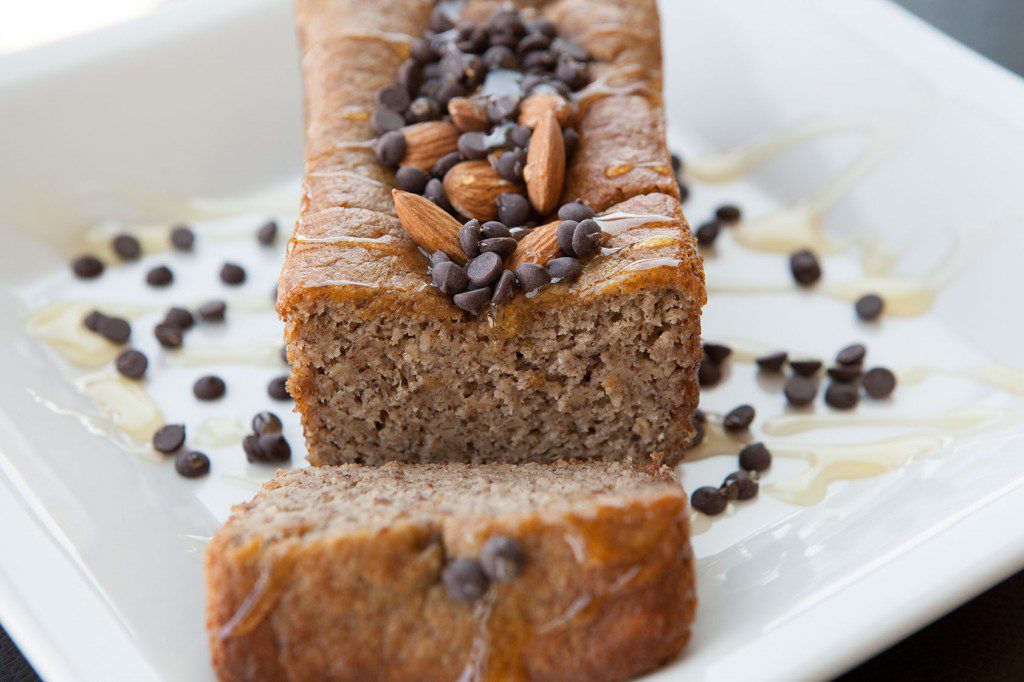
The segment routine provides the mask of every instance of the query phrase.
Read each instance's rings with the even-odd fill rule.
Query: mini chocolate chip
[[[720,233],[721,225],[718,221],[709,221],[702,224],[695,230],[694,235],[699,245],[706,246],[712,246],[717,239]]]
[[[562,253],[567,256],[574,256],[576,255],[572,245],[572,240],[579,223],[573,220],[563,220],[556,229],[556,238],[558,246]]]
[[[248,462],[253,463],[258,463],[267,461],[266,455],[262,451],[259,446],[259,435],[248,435],[243,438],[242,445]]]
[[[449,256],[443,251],[437,251],[430,255],[429,259],[430,267],[433,268],[441,264],[441,263],[452,262]]]
[[[449,261],[440,263],[432,268],[431,275],[433,285],[439,289],[444,295],[452,296],[464,292],[467,288],[469,284],[469,280],[463,268],[457,264]]]
[[[810,250],[801,250],[794,253],[790,256],[790,267],[792,275],[797,283],[803,286],[810,286],[820,280],[822,273],[820,264],[816,256]]]
[[[561,206],[558,211],[558,217],[563,220],[569,220],[579,222],[595,217],[595,213],[592,209],[579,199],[577,199]]]
[[[267,392],[270,398],[281,401],[291,400],[291,397],[287,389],[287,375],[274,378],[267,384]]]
[[[128,349],[121,352],[117,357],[115,361],[116,370],[122,375],[126,377],[136,379],[142,377],[146,372],[148,365],[148,359],[142,352],[132,349]]]
[[[492,296],[492,289],[489,287],[484,287],[458,294],[453,297],[454,304],[461,309],[473,315],[480,315],[484,308],[490,300]]]
[[[864,321],[875,321],[880,317],[884,310],[884,300],[879,296],[875,294],[866,294],[858,299],[855,304],[855,310],[858,317]]]
[[[429,41],[424,38],[416,38],[413,43],[411,50],[411,58],[422,64],[432,61],[436,57],[436,53],[431,46]]]
[[[827,368],[826,372],[831,379],[842,382],[851,382],[856,380],[860,376],[861,368],[859,364],[854,365],[838,365]]]
[[[448,197],[443,185],[442,181],[436,178],[432,178],[427,183],[423,192],[423,196],[444,210],[449,212],[452,208]]]
[[[112,247],[115,252],[122,260],[129,261],[133,261],[140,258],[142,251],[141,245],[138,239],[131,235],[123,234],[115,237],[112,242]]]
[[[183,330],[187,330],[193,327],[195,322],[194,318],[191,312],[186,309],[179,307],[172,307],[166,312],[163,323],[168,324],[175,325]]]
[[[240,285],[246,281],[246,272],[242,266],[228,262],[223,264],[219,274],[221,281],[228,285],[235,286]]]
[[[781,371],[787,360],[788,353],[780,351],[756,358],[756,363],[761,371],[772,373],[776,373]]]
[[[771,456],[770,452],[762,442],[756,442],[747,445],[740,450],[739,457],[739,465],[744,470],[761,472],[767,470],[771,464]]]
[[[808,377],[799,375],[796,375],[789,378],[786,382],[784,388],[784,393],[786,398],[790,405],[799,407],[808,405],[813,401],[817,393],[817,386],[816,381]]]
[[[258,436],[258,441],[259,451],[263,454],[265,461],[276,462],[283,462],[291,459],[291,449],[285,437],[279,433],[268,433]]]
[[[491,303],[495,305],[501,305],[512,299],[516,292],[516,278],[513,272],[509,270],[504,270],[495,286],[491,299]]]
[[[515,268],[515,274],[523,291],[530,292],[550,283],[551,277],[543,266],[533,263],[524,263]]]
[[[705,354],[702,357],[701,363],[698,369],[698,381],[701,386],[713,386],[718,384],[722,380],[723,372],[721,365],[714,362]]]
[[[224,321],[226,312],[226,303],[221,300],[214,300],[202,304],[198,309],[198,314],[201,320],[205,322],[220,322]]]
[[[530,206],[528,200],[522,195],[511,193],[502,193],[497,199],[498,219],[504,224],[508,226],[517,226],[525,224],[529,220],[530,212]]]
[[[182,225],[173,227],[170,233],[170,242],[173,249],[177,251],[186,252],[190,252],[193,250],[195,237],[194,232],[188,226]]]
[[[552,279],[552,282],[571,279],[577,276],[581,270],[581,265],[578,259],[567,256],[551,259],[546,265],[547,270]]]
[[[493,45],[485,50],[482,56],[483,63],[490,69],[518,69],[519,63],[518,59],[509,45]]]
[[[725,415],[723,419],[723,427],[727,430],[734,431],[747,429],[754,420],[756,413],[754,408],[747,404],[743,404],[734,408]]]
[[[789,363],[790,367],[795,374],[802,376],[809,377],[813,376],[819,372],[823,364],[822,361],[810,359],[801,359],[797,360],[791,360]]]
[[[488,252],[492,252],[496,253],[504,259],[509,257],[515,250],[518,244],[514,238],[508,237],[495,237],[497,238],[484,239],[480,241],[479,246],[481,253]]]
[[[377,101],[380,106],[391,109],[397,112],[404,112],[410,103],[409,93],[405,88],[397,85],[393,85],[382,88],[377,94]]]
[[[852,344],[840,350],[836,357],[836,361],[840,364],[845,365],[858,365],[862,363],[866,354],[866,347],[862,344]]]
[[[679,194],[679,199],[680,203],[685,203],[689,198],[691,192],[688,185],[684,183],[680,182],[677,183]]]
[[[435,163],[431,169],[431,174],[436,178],[443,178],[449,170],[463,160],[460,153],[456,150],[443,156]]]
[[[694,448],[700,445],[704,441],[705,435],[705,431],[704,424],[693,418],[691,422],[694,428],[694,435],[691,439],[687,447],[690,448]]]
[[[741,470],[728,475],[725,479],[723,486],[735,489],[736,498],[742,501],[750,499],[757,495],[759,487],[758,483],[751,475],[748,471]]]
[[[488,23],[488,28],[492,33],[499,32],[503,32],[515,35],[523,35],[526,30],[521,15],[517,10],[509,8],[497,11],[490,19]]]
[[[160,323],[154,329],[154,335],[161,346],[167,349],[175,349],[182,347],[184,335],[183,330],[175,325]]]
[[[726,498],[718,488],[707,486],[696,489],[691,496],[691,506],[696,510],[710,516],[718,515],[725,510],[728,502]]]
[[[74,274],[81,279],[92,279],[101,275],[104,270],[104,265],[97,257],[90,255],[85,255],[77,258],[72,262],[72,269]]]
[[[280,357],[282,362],[287,365],[288,364],[287,349],[287,345],[282,345],[280,349]]]
[[[521,573],[525,564],[526,556],[520,543],[511,536],[493,536],[486,541],[480,551],[480,563],[485,573],[490,580],[499,583],[509,583],[515,580]]]
[[[551,45],[551,37],[541,33],[533,33],[527,35],[519,41],[516,47],[516,51],[521,54],[539,50],[547,50]]]
[[[187,451],[179,453],[175,458],[174,463],[176,472],[185,478],[195,478],[208,474],[210,470],[210,461],[207,455],[198,451]]]
[[[565,150],[565,154],[567,159],[571,158],[579,145],[580,137],[578,132],[573,128],[566,128],[563,132],[563,139]]]
[[[441,114],[441,107],[437,100],[432,97],[424,96],[420,96],[413,100],[406,112],[405,120],[411,123],[417,123],[429,121],[439,118]]]
[[[414,166],[401,166],[396,173],[396,184],[401,190],[415,194],[422,194],[430,177],[428,173],[422,169]]]
[[[670,155],[670,160],[672,169],[674,173],[678,174],[683,168],[683,162],[682,157],[679,153],[673,152]]]
[[[397,74],[397,83],[403,87],[407,94],[412,94],[418,91],[420,85],[422,80],[422,68],[419,62],[412,58],[408,58],[399,67]]]
[[[479,243],[481,236],[481,225],[479,220],[475,219],[471,219],[464,224],[460,230],[459,235],[459,240],[461,248],[468,258],[475,258],[480,252],[479,247]]]
[[[573,90],[577,90],[586,85],[589,81],[587,65],[581,62],[571,59],[560,59],[555,69],[555,76]]]
[[[483,239],[500,238],[510,238],[512,235],[509,229],[504,223],[497,221],[486,221],[481,227],[481,236]]]
[[[579,222],[573,233],[571,242],[573,251],[576,257],[584,257],[596,250],[601,242],[601,238],[602,232],[599,224],[594,219],[585,219]]]
[[[162,287],[170,285],[173,281],[174,277],[173,272],[167,266],[161,265],[150,269],[146,276],[146,283],[151,286],[156,287]]]
[[[896,386],[896,377],[893,372],[885,368],[879,367],[871,369],[865,373],[862,382],[865,390],[868,395],[873,398],[878,399],[886,398],[892,393]]]
[[[845,410],[854,408],[857,404],[859,400],[859,395],[857,387],[854,384],[842,382],[831,382],[825,392],[825,402],[829,405],[837,409]]]
[[[124,344],[129,340],[131,333],[131,328],[128,322],[122,318],[110,317],[105,316],[97,323],[97,332],[108,340],[116,344]]]
[[[443,33],[453,28],[453,23],[443,7],[435,7],[432,11],[430,16],[429,23],[430,30],[436,33]]]
[[[193,393],[197,399],[207,401],[215,400],[223,397],[226,391],[226,386],[224,381],[219,377],[212,375],[205,375],[196,380],[193,386]]]
[[[495,283],[500,275],[503,268],[503,260],[498,254],[491,252],[483,252],[469,261],[466,266],[466,272],[471,283],[476,287],[486,287]]]
[[[488,144],[485,134],[481,132],[467,132],[461,134],[458,139],[458,149],[464,158],[471,160],[475,160],[484,159],[488,153]]]
[[[692,418],[695,423],[705,424],[707,421],[707,417],[705,412],[699,408],[696,408],[693,413]]]
[[[730,204],[725,204],[718,207],[715,212],[716,219],[722,223],[729,224],[733,224],[739,222],[742,217],[742,212],[737,206]]]
[[[270,433],[280,433],[282,430],[282,423],[279,417],[271,411],[261,411],[252,417],[251,425],[253,432],[258,435],[262,435]]]
[[[450,598],[459,603],[472,603],[479,599],[486,593],[489,583],[488,578],[480,562],[474,559],[462,557],[451,561],[442,572],[442,581]]]
[[[560,37],[554,39],[552,43],[552,48],[561,55],[580,61],[589,61],[591,58],[588,50],[583,46],[569,38]]]
[[[447,80],[441,83],[434,96],[434,98],[441,109],[446,109],[450,101],[457,97],[464,97],[467,93],[466,88],[461,82]]]
[[[728,346],[723,344],[707,343],[703,343],[703,350],[713,362],[720,364],[726,360],[732,352],[732,349]]]
[[[544,72],[549,71],[556,65],[556,58],[554,54],[547,50],[536,50],[525,53],[521,53],[522,66],[528,71],[537,72]]]
[[[532,129],[524,125],[515,124],[508,130],[508,140],[517,147],[524,149],[527,148],[532,137]]]
[[[98,332],[100,322],[108,316],[98,310],[92,310],[83,320],[83,325],[91,331]]]
[[[257,241],[264,246],[269,246],[274,244],[276,240],[278,231],[278,224],[274,221],[268,221],[257,230]]]
[[[523,182],[523,173],[526,161],[526,155],[524,151],[520,149],[514,149],[501,154],[497,159],[495,163],[495,169],[501,178],[515,184],[519,184]]]
[[[375,153],[377,158],[383,165],[393,167],[398,165],[406,152],[407,145],[404,135],[401,130],[392,130],[381,135],[378,139],[375,148]]]
[[[181,448],[185,440],[185,429],[184,425],[178,424],[168,424],[159,428],[154,434],[152,438],[152,445],[155,450],[165,454],[174,452]]]
[[[541,18],[539,19],[535,19],[525,22],[526,30],[531,33],[538,32],[543,33],[554,39],[557,35],[557,30],[554,23],[550,20]]]
[[[486,106],[486,111],[489,122],[493,124],[497,124],[509,120],[515,119],[519,111],[519,98],[514,95],[509,95],[497,95],[489,97]]]

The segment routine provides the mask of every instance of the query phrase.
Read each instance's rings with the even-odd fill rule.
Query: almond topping
[[[563,136],[554,111],[549,109],[542,115],[530,141],[524,173],[524,177],[528,196],[535,210],[541,214],[548,214],[556,208],[562,189],[565,172],[565,150]]]
[[[497,197],[504,193],[521,193],[520,187],[500,177],[487,160],[462,161],[450,169],[446,174],[443,180],[444,189],[452,206],[464,216],[484,221],[494,220],[497,216]]]
[[[406,144],[406,151],[401,161],[401,165],[415,166],[428,171],[443,156],[457,150],[459,131],[451,123],[444,121],[429,121],[408,126],[402,129]]]
[[[466,256],[459,243],[459,231],[461,226],[455,218],[429,200],[421,196],[400,190],[394,189],[392,193],[397,214],[403,227],[416,244],[429,254],[442,251],[458,264],[466,263]]]
[[[541,92],[529,95],[521,102],[518,123],[531,128],[536,128],[542,116],[549,110],[553,110],[560,126],[565,127],[571,126],[576,114],[576,107],[565,98],[554,92]]]
[[[518,266],[524,263],[532,263],[540,265],[544,265],[553,259],[562,255],[557,242],[557,229],[561,221],[557,220],[534,229],[520,241],[508,264],[509,269],[515,270]]]
[[[464,132],[486,132],[492,127],[487,117],[486,106],[481,100],[464,97],[457,97],[450,100],[448,104],[448,111],[456,128]]]

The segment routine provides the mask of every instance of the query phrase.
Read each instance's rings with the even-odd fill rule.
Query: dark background
[[[1022,571],[967,604],[841,677],[839,682],[864,682],[880,680],[1024,680],[1024,575]],[[902,5],[969,46],[1019,74],[1024,75],[1024,0],[895,0]],[[39,679],[4,632],[0,628],[0,682],[34,682]]]

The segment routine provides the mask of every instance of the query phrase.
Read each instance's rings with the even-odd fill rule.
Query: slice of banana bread
[[[215,670],[221,680],[620,680],[648,671],[673,658],[686,644],[696,603],[686,495],[666,467],[638,469],[617,462],[538,464],[336,466],[281,472],[250,502],[238,506],[207,549],[208,626]]]

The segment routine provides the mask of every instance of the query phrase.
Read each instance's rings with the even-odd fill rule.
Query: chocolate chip
[[[154,329],[154,335],[161,346],[167,349],[175,349],[182,347],[184,335],[183,330],[175,325],[160,323]]]
[[[527,148],[532,137],[532,131],[528,126],[516,124],[510,127],[507,136],[509,141],[517,147],[524,149]]]
[[[563,220],[556,229],[556,241],[562,253],[567,256],[575,256],[575,252],[572,245],[573,236],[579,223],[573,220]]]
[[[456,150],[443,156],[435,163],[431,169],[431,174],[436,178],[443,178],[449,170],[463,160],[460,153]]]
[[[242,444],[247,460],[251,463],[258,463],[267,461],[266,457],[259,446],[259,436],[255,435],[248,435],[243,438]]]
[[[115,369],[122,375],[128,378],[136,379],[142,377],[146,372],[148,365],[148,358],[141,352],[133,349],[129,349],[121,352],[117,357],[115,361]]]
[[[790,256],[790,267],[792,275],[797,283],[803,286],[810,286],[817,282],[822,276],[822,272],[820,264],[816,256],[810,250],[802,250],[794,253]]]
[[[262,435],[272,433],[281,433],[282,429],[282,423],[279,417],[271,411],[261,411],[252,417],[251,425],[253,432],[258,435]]]
[[[281,401],[291,400],[291,397],[287,389],[287,375],[274,378],[267,384],[267,392],[270,398]]]
[[[383,165],[392,167],[397,166],[405,155],[407,146],[404,135],[401,130],[392,130],[381,135],[378,139],[375,148],[375,153],[377,158]]]
[[[512,537],[500,536],[493,536],[486,541],[480,551],[480,563],[485,573],[490,580],[499,583],[509,583],[515,580],[521,573],[525,564],[526,556],[520,543]]]
[[[223,264],[219,274],[221,281],[226,284],[232,286],[238,286],[245,282],[246,278],[246,271],[238,264],[228,262]]]
[[[98,332],[98,328],[101,321],[107,317],[106,315],[98,310],[92,310],[83,320],[83,325],[91,331]]]
[[[777,352],[759,357],[755,361],[761,371],[772,373],[776,373],[781,371],[787,360],[788,356],[787,352]]]
[[[563,205],[558,209],[558,217],[563,220],[569,220],[578,222],[595,217],[595,213],[592,209],[579,199],[578,199]]]
[[[717,239],[720,233],[721,226],[718,221],[708,221],[700,225],[694,232],[698,244],[705,246],[712,246]]]
[[[479,599],[486,593],[489,583],[488,578],[480,562],[474,559],[462,557],[451,561],[444,569],[442,573],[442,581],[450,598],[459,603],[471,603]]]
[[[795,375],[788,379],[784,387],[784,393],[789,404],[796,407],[805,406],[811,403],[814,399],[817,393],[817,385],[814,380],[805,376]]]
[[[463,268],[457,264],[449,261],[440,263],[432,268],[431,275],[433,285],[439,289],[443,294],[451,296],[464,292],[467,288],[469,284],[469,280]]]
[[[723,487],[731,491],[736,491],[729,494],[735,494],[735,498],[741,501],[751,499],[757,495],[759,487],[758,482],[753,478],[749,472],[741,470],[728,475],[724,480]]]
[[[541,33],[533,33],[527,35],[519,41],[516,47],[516,51],[521,54],[541,50],[547,50],[551,45],[551,37]]]
[[[859,400],[859,395],[857,387],[854,384],[842,382],[831,382],[825,392],[825,402],[834,408],[844,410],[851,409],[856,406]]]
[[[875,294],[866,294],[858,299],[855,304],[855,310],[857,315],[861,320],[870,322],[878,319],[884,311],[884,300],[879,296]]]
[[[171,453],[176,451],[184,444],[185,438],[185,429],[184,425],[178,424],[168,424],[159,428],[154,434],[152,438],[152,445],[155,450],[162,453]]]
[[[202,452],[194,451],[180,452],[175,458],[174,465],[177,473],[186,478],[195,478],[208,474],[210,470],[210,461],[208,456]]]
[[[497,124],[506,121],[515,119],[519,111],[519,98],[514,95],[496,95],[489,97],[486,106],[486,111],[488,119],[491,124]]]
[[[424,189],[423,196],[441,208],[446,211],[450,211],[452,207],[442,182],[438,178],[433,178],[427,182]]]
[[[146,283],[151,286],[156,287],[162,287],[170,285],[173,281],[174,277],[173,272],[167,266],[161,265],[150,269],[146,276]]]
[[[518,59],[509,45],[493,45],[485,50],[482,56],[482,61],[490,70],[499,69],[518,69],[519,65]]]
[[[523,291],[530,292],[550,283],[551,277],[543,266],[533,263],[524,263],[515,268],[515,274]]]
[[[536,50],[525,53],[521,53],[521,59],[523,68],[532,72],[543,72],[550,71],[556,65],[556,57],[552,52],[545,50]]]
[[[498,280],[491,298],[491,302],[495,305],[501,305],[512,299],[516,292],[516,278],[512,271],[508,270],[504,270]]]
[[[554,23],[550,20],[541,18],[531,20],[525,23],[526,30],[531,33],[538,32],[543,33],[553,38],[557,36],[557,30]]]
[[[404,112],[410,103],[409,93],[405,88],[397,85],[383,87],[377,94],[377,103],[382,107],[390,109],[399,112]]]
[[[481,132],[467,132],[461,134],[458,139],[458,149],[464,158],[471,160],[475,160],[484,159],[488,153],[488,145],[486,135]]]
[[[517,10],[513,9],[502,9],[495,13],[488,22],[488,29],[493,33],[507,33],[521,36],[526,30],[521,16]]]
[[[443,7],[436,7],[432,10],[429,22],[430,30],[436,33],[442,33],[453,28],[454,25]]]
[[[480,315],[485,307],[491,299],[493,290],[489,287],[483,287],[458,294],[453,297],[454,304],[461,309],[475,316]]]
[[[688,185],[684,183],[680,182],[677,184],[679,195],[679,199],[680,203],[685,203],[689,198],[691,193]]]
[[[397,83],[410,95],[418,91],[420,85],[422,80],[422,67],[416,59],[410,58],[404,61],[399,67],[397,74]]]
[[[720,364],[726,360],[732,352],[731,348],[724,344],[704,343],[703,348],[704,353],[714,362]]]
[[[467,95],[466,87],[460,82],[448,80],[441,83],[434,95],[434,98],[437,102],[440,109],[446,109],[450,101],[455,98]]]
[[[452,262],[449,256],[443,251],[435,251],[429,258],[430,268],[433,268],[443,263]]]
[[[826,372],[831,379],[842,382],[852,382],[859,378],[861,371],[860,364],[854,365],[838,365],[827,368]]]
[[[275,221],[268,221],[257,230],[257,239],[259,243],[264,246],[269,246],[274,244],[277,238],[278,226]]]
[[[714,362],[705,355],[702,355],[701,363],[698,369],[698,381],[701,386],[713,386],[718,384],[722,380],[723,372],[721,365]]]
[[[177,251],[186,252],[190,252],[193,250],[195,237],[194,232],[188,226],[180,225],[171,229],[170,236],[170,242],[173,249]]]
[[[92,279],[101,275],[104,270],[104,265],[97,257],[90,255],[85,255],[77,258],[72,262],[72,269],[74,274],[81,279]]]
[[[836,361],[842,365],[858,365],[862,363],[866,354],[866,347],[862,344],[852,344],[839,351],[836,357]]]
[[[707,515],[712,516],[720,514],[726,509],[728,500],[726,498],[718,488],[707,486],[699,488],[692,493],[691,498],[691,506],[696,510]]]
[[[495,169],[500,177],[509,182],[520,185],[523,181],[523,173],[526,161],[526,153],[520,149],[514,149],[501,154],[497,159],[495,163]]]
[[[717,208],[715,212],[716,219],[721,223],[730,224],[734,224],[740,221],[742,217],[742,212],[737,206],[730,204],[725,204]]]
[[[193,386],[193,392],[196,398],[200,400],[209,401],[219,399],[224,396],[226,389],[225,382],[219,377],[212,375],[205,375],[196,380]]]
[[[756,442],[745,446],[739,453],[739,461],[740,467],[744,470],[761,472],[767,470],[771,464],[771,456],[770,452],[762,442]]]
[[[171,307],[165,315],[163,323],[177,326],[183,330],[187,330],[193,327],[195,322],[193,315],[186,309],[179,307]]]
[[[750,426],[754,419],[756,414],[754,408],[747,404],[743,404],[728,412],[723,419],[723,427],[727,430],[731,431],[744,430]]]
[[[591,57],[589,51],[583,46],[569,38],[558,37],[552,43],[552,49],[562,55],[580,61],[590,61]]]
[[[694,429],[694,434],[687,447],[690,448],[695,448],[703,442],[705,437],[705,433],[704,424],[695,418],[690,419]]]
[[[206,322],[220,322],[224,321],[226,312],[226,303],[221,300],[215,300],[204,303],[197,310],[200,319]]]
[[[422,169],[414,166],[401,166],[396,173],[396,184],[399,189],[416,194],[422,194],[430,177],[428,173]]]
[[[498,254],[491,252],[483,252],[469,261],[466,266],[466,272],[471,283],[476,287],[486,287],[496,282],[503,268],[503,260]]]
[[[571,158],[579,145],[580,137],[578,132],[573,128],[566,128],[563,132],[563,139],[565,150],[565,154],[567,159]]]
[[[282,362],[287,365],[288,364],[287,349],[287,345],[282,345],[280,349],[280,357]]]
[[[124,344],[129,340],[131,333],[131,328],[128,322],[122,318],[110,317],[104,316],[97,324],[97,332],[108,340],[116,344]]]
[[[460,230],[459,235],[459,240],[461,248],[468,258],[474,258],[479,255],[479,243],[481,236],[481,225],[478,219],[471,219],[464,224]]]
[[[522,195],[511,193],[502,193],[497,199],[498,218],[504,224],[508,226],[516,226],[523,225],[529,220],[530,212],[530,206],[528,200]]]
[[[291,449],[286,439],[279,433],[269,433],[258,436],[258,447],[263,456],[265,461],[276,462],[283,462],[291,459]]]
[[[509,229],[504,223],[497,221],[486,221],[481,227],[481,236],[483,239],[500,238],[510,238],[512,235]]]
[[[672,152],[670,155],[670,160],[672,169],[674,173],[678,175],[683,168],[683,163],[682,156],[676,152]]]
[[[896,386],[896,378],[893,372],[885,368],[880,367],[876,367],[865,373],[862,382],[866,392],[871,398],[880,399],[890,396]]]
[[[441,113],[441,107],[437,100],[431,97],[425,96],[418,96],[410,105],[406,112],[405,120],[410,123],[419,123],[434,120],[440,117]]]
[[[497,238],[484,239],[480,241],[479,246],[481,253],[490,252],[496,253],[503,259],[508,258],[515,250],[518,244],[514,238],[508,237],[495,237]]]
[[[115,237],[112,242],[112,247],[116,254],[124,261],[134,261],[140,258],[142,251],[141,245],[138,239],[131,235],[123,234]]]
[[[573,90],[577,90],[584,87],[589,81],[587,64],[571,59],[560,59],[555,69],[555,77],[564,83]]]
[[[435,59],[436,53],[431,46],[429,41],[424,38],[418,38],[414,40],[411,50],[411,58],[415,60],[422,65]]]
[[[707,417],[705,412],[699,408],[698,408],[693,411],[692,419],[694,423],[705,424],[707,421]]]
[[[553,282],[571,279],[577,276],[581,270],[581,264],[577,258],[566,256],[553,259],[549,261],[546,266],[548,273],[551,277]]]
[[[574,231],[572,237],[572,249],[576,257],[584,257],[595,251],[601,242],[601,236],[602,232],[599,224],[594,219],[586,219],[579,222]]]
[[[804,359],[791,360],[789,364],[794,373],[801,376],[809,377],[817,374],[820,370],[823,364],[820,360]]]

